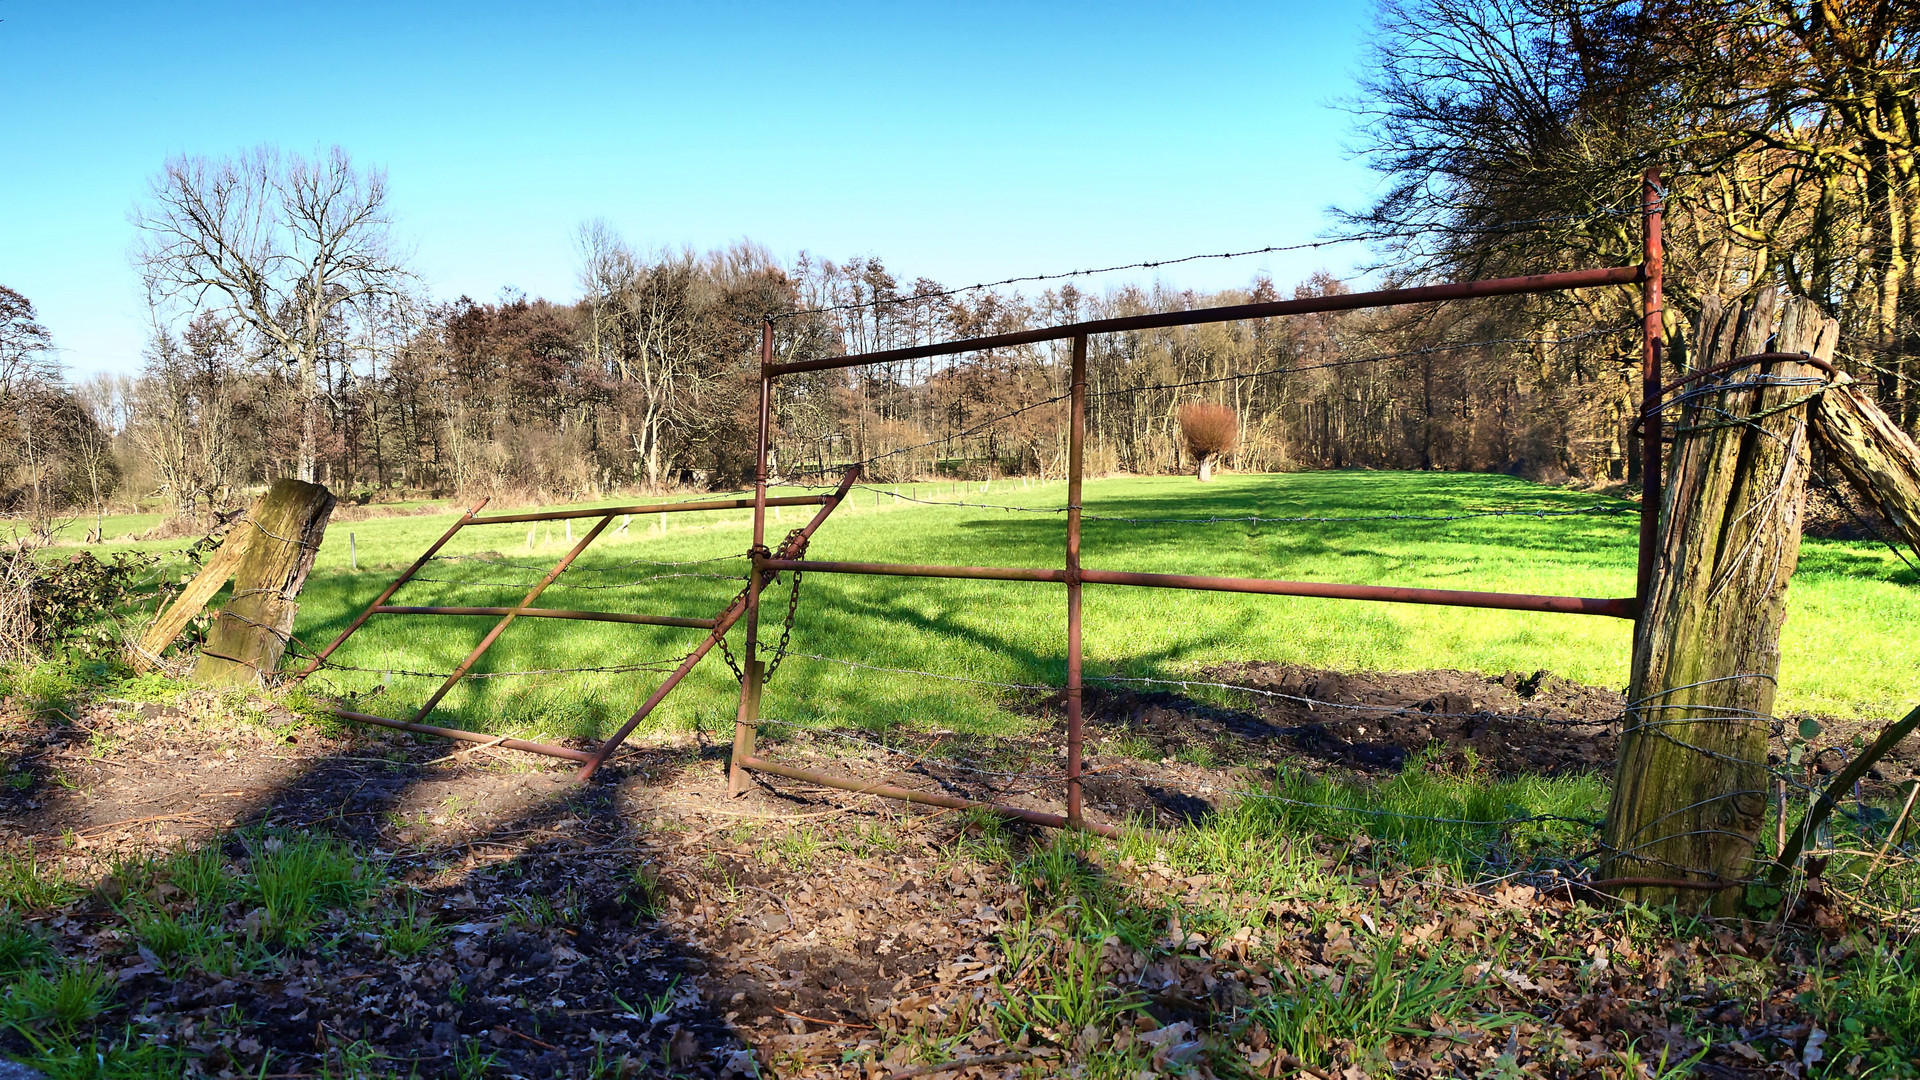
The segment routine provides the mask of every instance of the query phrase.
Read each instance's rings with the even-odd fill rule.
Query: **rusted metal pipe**
[[[1068,482],[1065,565],[1067,600],[1067,677],[1065,706],[1067,730],[1067,820],[1076,828],[1083,827],[1082,786],[1083,716],[1082,643],[1081,507],[1086,419],[1086,368],[1088,337],[1085,333],[1073,337],[1071,354]]]
[[[757,568],[751,576],[749,590],[745,590],[715,618],[712,630],[622,726],[617,732],[599,746],[577,775],[580,780],[589,780],[603,763],[646,717],[724,636],[731,626],[747,612],[751,586],[767,575]],[[781,547],[784,553],[797,551],[839,504],[859,475],[857,469],[850,470],[835,493],[825,497],[823,505],[807,525]],[[760,564],[769,560],[755,560]]]
[[[745,609],[745,596],[740,596],[716,617],[713,629],[629,718],[615,734],[606,740],[589,755],[581,759],[585,762],[576,775],[577,780],[589,780],[627,737],[693,669],[740,617]]]
[[[428,606],[383,606],[375,609],[376,613],[467,616],[498,616],[511,615],[530,618],[547,618],[708,629],[713,626],[713,619],[708,619],[622,613],[518,607],[450,607]]]
[[[772,409],[772,378],[764,373],[773,360],[773,321],[768,317],[762,323],[760,350],[761,370],[757,408],[757,422],[752,553],[756,563],[749,575],[746,601],[745,662],[742,672],[740,695],[736,710],[736,727],[729,765],[729,794],[736,797],[744,794],[748,786],[746,773],[737,763],[754,752],[763,668],[757,657],[760,595],[764,572],[760,565],[764,550]]]
[[[424,720],[444,697],[488,650],[518,616],[509,612],[503,617],[418,710],[413,718],[415,723]],[[559,563],[531,588],[517,607],[526,609],[552,584],[613,520],[613,514],[604,517],[561,559]]]
[[[978,809],[1039,825],[1056,828],[1078,828],[1107,837],[1118,838],[1122,831],[1110,825],[1082,821],[1077,825],[1059,815],[1000,804],[977,801],[876,783],[863,783],[781,764],[757,757],[745,757],[738,764],[744,769],[767,773],[835,789],[950,809]]]
[[[1580,288],[1634,284],[1643,281],[1647,266],[1637,265],[1344,294],[1121,317],[854,355],[775,364],[763,361],[763,373],[777,375],[899,362],[912,359],[1025,345],[1085,335],[1131,331],[1207,323],[1511,295],[1549,292]]]
[[[1743,356],[1704,368],[1693,370],[1660,388],[1660,395],[1662,399],[1686,384],[1744,366],[1776,362],[1793,362],[1807,365],[1826,372],[1829,376],[1838,375],[1838,369],[1831,363],[1806,353],[1764,352]]]
[[[1634,597],[1598,598],[1308,582],[1082,569],[1079,573],[1083,583],[1375,601],[1478,608],[1634,617]],[[802,569],[809,573],[839,573],[863,575],[1048,582],[1067,582],[1064,570],[773,560],[764,563],[769,570]]]
[[[1291,581],[1109,571],[1088,569],[1080,571],[1082,580],[1087,583],[1388,602],[1557,613],[1599,615],[1631,619],[1635,616],[1635,598],[1594,598]]]
[[[593,517],[740,509],[753,508],[756,504],[754,499],[734,499],[567,510],[498,515],[474,518],[466,524],[483,525],[547,521]],[[805,506],[822,504],[825,496],[784,496],[767,500],[767,506]]]
[[[331,642],[317,653],[307,667],[292,677],[297,681],[311,674],[350,636],[363,626],[367,620],[432,559],[443,546],[466,525],[471,523],[477,513],[489,500],[484,497],[471,507],[436,541],[397,578]]]
[[[1051,582],[1066,582],[1065,570],[1044,568],[1009,568],[829,561],[769,559],[762,562],[764,568],[774,571],[801,570],[807,573],[833,573],[886,576]]]
[[[1643,176],[1643,231],[1642,298],[1643,302],[1642,401],[1642,510],[1637,553],[1635,611],[1636,618],[1650,595],[1658,547],[1663,483],[1663,454],[1660,411],[1661,362],[1664,343],[1663,312],[1663,218],[1659,168],[1649,168]]]
[[[334,715],[353,722],[379,726],[455,740],[496,745],[505,748],[575,761],[588,761],[591,756],[588,752],[514,738],[502,738],[461,729],[447,728],[394,719],[337,708],[328,710]]]

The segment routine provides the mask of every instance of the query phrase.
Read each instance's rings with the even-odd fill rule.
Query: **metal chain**
[[[794,625],[796,620],[802,573],[797,569],[792,572],[788,605],[779,640],[775,648],[773,657],[762,678],[763,685],[771,681],[787,654]],[[804,536],[805,528],[796,528],[789,533],[782,545],[782,550],[788,552],[788,557],[796,560],[803,559],[807,545]]]
[[[736,681],[744,682],[744,672],[728,646],[725,635],[721,634],[716,641],[724,660],[735,676]]]

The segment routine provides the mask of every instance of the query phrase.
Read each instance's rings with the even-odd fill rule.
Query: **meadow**
[[[1341,471],[1228,477],[1204,486],[1187,477],[1111,478],[1086,483],[1084,564],[1099,568],[1596,596],[1630,593],[1638,517],[1630,503],[1496,475]],[[999,732],[1030,725],[1007,688],[850,666],[807,656],[998,683],[1060,685],[1064,678],[1064,595],[1059,585],[816,575],[805,577],[789,657],[767,690],[765,716],[799,723]],[[1630,623],[1612,618],[1093,586],[1085,592],[1087,675],[1178,678],[1219,661],[1270,660],[1344,670],[1470,669],[1491,673],[1545,669],[1581,682],[1619,688],[1627,681]],[[1778,710],[1880,718],[1905,711],[1920,688],[1920,581],[1889,552],[1871,543],[1807,539],[1789,597]],[[1053,567],[1062,560],[1065,484],[1004,481],[860,487],[815,535],[811,559]],[[608,531],[540,600],[543,606],[706,617],[741,588],[750,528],[747,511],[642,516]],[[468,679],[441,704],[441,722],[483,730],[594,738],[617,726],[657,684],[659,674],[618,670]],[[315,677],[317,688],[359,695],[366,711],[406,716],[438,683],[419,674],[450,671],[484,635],[493,618],[377,615],[333,658],[342,666]],[[296,635],[310,647],[325,643],[455,519],[451,514],[338,522],[329,531],[304,594]],[[402,605],[511,605],[571,546],[562,523],[468,527],[393,601]],[[698,642],[699,630],[520,619],[476,667],[476,674],[672,662]],[[710,656],[654,716],[652,730],[721,729],[732,716],[735,682],[718,656]],[[777,640],[789,584],[769,590],[763,641]],[[811,508],[785,508],[769,524],[770,544],[807,519]],[[1431,520],[1494,510],[1546,513]],[[1251,522],[1247,517],[1367,520]],[[1015,511],[954,504],[958,501],[1032,508]]]

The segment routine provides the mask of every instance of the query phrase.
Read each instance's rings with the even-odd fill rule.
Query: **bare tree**
[[[51,336],[38,321],[31,300],[11,289],[0,285],[0,405],[10,404],[21,393],[30,387],[56,382],[59,377],[59,365],[53,354]]]
[[[296,370],[301,426],[296,468],[299,480],[313,481],[320,404],[318,378],[323,355],[343,330],[342,316],[362,303],[397,292],[407,272],[393,248],[384,173],[357,169],[338,146],[312,160],[263,145],[232,158],[175,157],[152,179],[148,199],[135,209],[132,222],[143,232],[135,257],[152,300],[194,311],[216,311],[255,334],[265,349]]]

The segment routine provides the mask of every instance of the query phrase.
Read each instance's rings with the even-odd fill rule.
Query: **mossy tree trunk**
[[[1687,404],[1673,416],[1675,438],[1661,514],[1660,545],[1647,605],[1637,624],[1629,703],[1605,834],[1604,878],[1653,878],[1715,883],[1748,879],[1768,803],[1766,757],[1787,585],[1797,563],[1810,458],[1808,417],[1824,373],[1808,364],[1772,362],[1741,367],[1686,387]],[[1804,352],[1830,360],[1839,328],[1810,301],[1790,300],[1777,307],[1769,291],[1745,308],[1706,308],[1696,335],[1698,369],[1759,351]],[[1648,903],[1699,903],[1708,896],[1721,912],[1737,908],[1739,892],[1632,885],[1621,895]]]
[[[210,685],[259,685],[278,665],[294,626],[298,597],[324,534],[335,500],[325,487],[288,478],[276,482],[235,529],[248,532],[246,549],[234,577],[233,600],[215,620],[194,671],[195,680]]]

